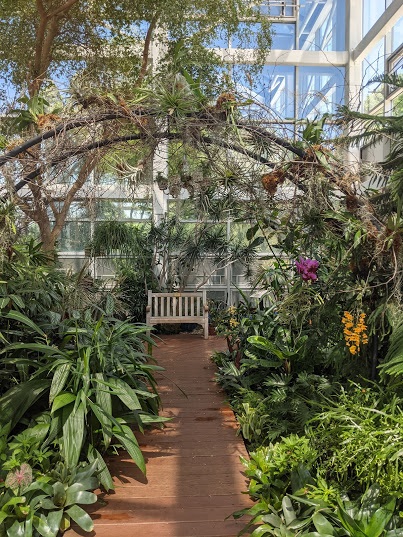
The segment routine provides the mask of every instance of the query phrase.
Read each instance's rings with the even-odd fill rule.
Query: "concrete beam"
[[[265,64],[313,66],[325,66],[323,65],[343,66],[347,65],[349,58],[347,51],[335,51],[337,52],[323,51],[293,50],[272,50],[265,56]],[[241,49],[213,49],[225,62],[232,63],[245,63],[243,64],[253,63],[256,59],[256,52],[251,49],[239,50]]]

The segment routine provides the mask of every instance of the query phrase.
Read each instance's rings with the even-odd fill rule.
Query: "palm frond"
[[[384,363],[379,366],[381,372],[381,376],[385,377],[386,375],[393,376],[398,376],[403,375],[403,321],[394,330],[390,338],[390,343],[388,351],[385,357]]]

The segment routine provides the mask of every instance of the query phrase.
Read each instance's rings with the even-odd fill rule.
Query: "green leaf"
[[[82,490],[75,491],[72,486],[67,489],[66,494],[66,498],[65,507],[74,504],[83,504],[87,505],[95,503],[97,500],[97,495],[93,493],[88,491]]]
[[[284,496],[283,500],[282,501],[282,507],[285,520],[287,526],[293,522],[296,518],[295,510],[294,509],[291,500],[288,496]]]
[[[66,499],[66,490],[64,484],[59,481],[52,485],[53,493],[53,497],[52,499],[54,504],[59,508],[64,507]]]
[[[61,441],[61,451],[68,467],[72,469],[76,466],[79,460],[84,439],[85,423],[85,413],[84,406],[81,402],[75,410],[73,402],[70,405],[64,406],[62,410],[63,430],[63,437]]]
[[[51,405],[56,396],[63,390],[69,375],[72,363],[64,363],[57,367],[54,372],[52,382],[50,389],[49,401]]]
[[[29,533],[26,532],[25,523],[26,522],[20,522],[16,520],[12,525],[11,527],[7,529],[7,536],[10,537],[30,537]],[[32,537],[32,533],[31,531],[31,535]]]
[[[113,434],[120,442],[127,451],[133,460],[144,474],[146,474],[146,470],[145,463],[142,453],[138,445],[137,439],[135,437],[132,430],[126,425],[122,425],[120,429],[116,427],[113,428]]]
[[[267,515],[263,515],[261,518],[263,522],[271,524],[274,528],[278,528],[282,525],[282,521],[280,517],[274,514],[269,514]]]
[[[0,310],[8,306],[9,302],[10,302],[10,298],[8,297],[4,297],[0,298]]]
[[[251,241],[259,229],[259,225],[257,224],[256,224],[250,228],[246,231],[246,239],[249,241]]]
[[[22,309],[25,308],[25,304],[21,296],[13,294],[10,294],[8,298],[12,300],[12,302],[20,308]]]
[[[77,524],[84,530],[88,532],[92,531],[94,526],[93,522],[91,518],[83,509],[76,505],[73,506],[66,510],[66,512],[71,518]]]
[[[19,312],[20,311],[11,310],[4,316],[5,318],[14,320],[24,324],[29,327],[37,333],[44,337],[46,337],[46,335],[42,330],[41,328],[25,315]]]
[[[112,415],[112,400],[110,392],[108,386],[102,385],[98,385],[95,392],[96,404],[103,409],[106,413],[100,413],[96,416],[100,422],[102,427],[102,431],[105,448],[108,448],[111,440],[111,421],[108,417],[108,415]],[[95,376],[97,380],[104,381],[104,375],[101,373],[97,373]]]
[[[54,510],[47,513],[47,521],[51,530],[55,536],[58,534],[63,514],[63,510],[59,509],[55,510]]]
[[[16,344],[11,344],[5,347],[0,353],[4,353],[13,350],[22,350],[22,349],[43,354],[51,355],[57,353],[59,354],[60,352],[57,347],[54,347],[49,345],[37,343],[14,343]]]
[[[55,412],[59,409],[65,406],[70,404],[76,400],[76,395],[73,394],[68,392],[64,392],[66,393],[59,394],[54,400],[51,411],[52,415]]]
[[[262,537],[266,535],[273,535],[272,531],[272,527],[268,525],[264,524],[254,530],[250,535],[250,537]]]
[[[383,532],[385,527],[393,515],[396,503],[396,499],[392,499],[389,503],[384,506],[382,506],[373,514],[365,528],[365,533],[373,537],[379,537]]]
[[[334,533],[328,534],[316,532],[310,532],[305,534],[301,534],[304,536],[302,537],[335,537],[335,535]]]
[[[251,336],[247,338],[247,341],[257,348],[265,350],[270,353],[273,354],[282,360],[286,360],[284,354],[270,341],[266,338],[261,336]]]
[[[114,490],[114,486],[112,477],[104,460],[100,453],[90,444],[88,450],[88,460],[97,462],[97,467],[98,471],[97,475],[100,482],[103,487],[106,491]]]
[[[127,383],[120,379],[112,377],[113,378],[108,378],[108,383],[112,388],[112,394],[116,396],[131,410],[139,410],[142,408],[137,396],[131,387]]]
[[[351,535],[351,537],[370,537],[365,535],[353,518],[349,516],[343,508],[343,506],[339,504],[339,507],[337,511],[338,516],[340,521],[342,525]]]
[[[314,524],[316,529],[321,535],[324,534],[332,535],[334,534],[334,530],[333,526],[321,513],[317,512],[312,516],[312,520]]]
[[[34,515],[33,519],[33,524],[35,528],[42,537],[55,537],[56,534],[53,532],[46,519],[43,513],[39,516]]]
[[[4,394],[0,399],[0,425],[11,422],[11,429],[18,423],[25,413],[39,398],[50,386],[50,380],[42,379],[34,379],[19,384],[13,387]]]

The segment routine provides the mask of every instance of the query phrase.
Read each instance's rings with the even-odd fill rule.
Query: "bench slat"
[[[148,291],[147,324],[151,326],[162,323],[171,323],[175,324],[182,323],[192,323],[201,324],[204,329],[204,338],[208,340],[208,310],[206,302],[206,291],[195,293],[190,292],[184,293],[155,293]]]

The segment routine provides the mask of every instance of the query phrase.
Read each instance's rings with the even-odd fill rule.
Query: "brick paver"
[[[139,442],[147,463],[147,477],[143,476],[127,455],[110,459],[110,468],[117,488],[113,494],[102,495],[99,502],[90,508],[95,524],[94,536],[103,537],[235,537],[247,520],[225,519],[234,511],[251,505],[247,495],[241,493],[246,490],[246,482],[239,456],[247,456],[242,439],[236,435],[236,424],[233,413],[226,404],[224,395],[214,381],[215,366],[209,359],[213,351],[224,347],[224,342],[215,336],[206,341],[199,336],[185,334],[165,337],[153,354],[166,370],[158,379],[163,406],[162,414],[172,418],[165,428],[154,430],[138,436]],[[84,534],[71,530],[67,535],[71,537]]]

